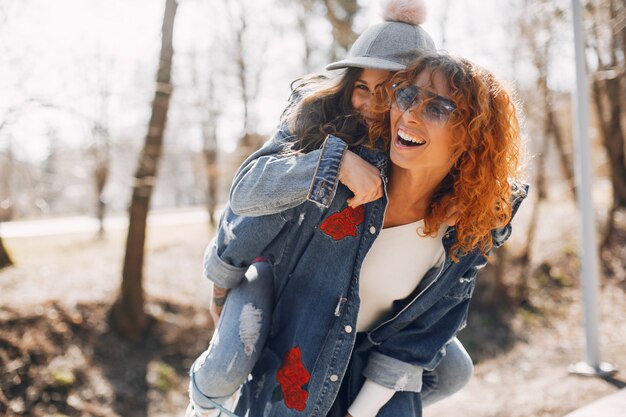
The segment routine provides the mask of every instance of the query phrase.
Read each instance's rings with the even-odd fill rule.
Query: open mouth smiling
[[[414,147],[418,147],[426,144],[426,141],[415,136],[399,128],[397,135],[398,143],[403,146]]]

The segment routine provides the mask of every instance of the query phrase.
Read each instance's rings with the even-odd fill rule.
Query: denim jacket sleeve
[[[287,243],[285,238],[279,237],[289,226],[294,210],[287,211],[268,216],[253,217],[238,216],[226,205],[221,219],[219,228],[214,238],[205,250],[204,257],[204,275],[220,287],[227,288],[233,288],[239,284],[247,269],[257,257],[267,258],[272,264],[281,255],[283,246]]]
[[[240,215],[257,216],[272,214],[294,207],[308,200],[327,208],[334,197],[338,183],[338,178],[347,144],[339,138],[329,135],[324,142],[321,148],[305,154],[286,156],[280,154],[285,144],[291,137],[284,122],[273,136],[263,147],[246,159],[236,174],[230,192],[230,202],[233,212]]]

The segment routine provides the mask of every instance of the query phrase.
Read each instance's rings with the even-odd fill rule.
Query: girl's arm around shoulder
[[[268,142],[260,149],[246,159],[236,174],[230,192],[230,204],[234,213],[247,216],[262,216],[275,213],[298,206],[308,200],[327,208],[334,197],[344,156],[347,150],[347,144],[342,140],[333,136],[328,137],[321,148],[307,153],[292,155],[283,154],[284,147],[292,138],[285,125],[282,125]]]

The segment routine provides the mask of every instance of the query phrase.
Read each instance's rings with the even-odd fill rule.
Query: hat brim
[[[396,62],[379,58],[369,57],[352,57],[329,64],[324,68],[327,70],[332,70],[341,69],[349,67],[354,67],[366,69],[370,69],[394,71],[398,71],[406,69],[406,65]]]

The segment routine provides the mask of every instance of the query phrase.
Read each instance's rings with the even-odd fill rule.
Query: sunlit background
[[[0,149],[3,158],[2,207],[11,209],[5,220],[59,213],[89,213],[94,204],[83,196],[89,192],[94,160],[105,147],[111,162],[104,198],[110,211],[125,210],[131,192],[127,184],[136,163],[136,154],[146,133],[158,59],[163,6],[154,0],[102,1],[3,0],[0,4],[0,94]],[[289,95],[291,81],[310,72],[321,72],[326,64],[346,53],[333,40],[333,33],[322,2],[292,2],[284,0],[259,0],[255,2],[183,0],[179,5],[174,32],[173,97],[169,113],[163,158],[153,208],[202,204],[204,179],[196,157],[204,147],[207,125],[215,130],[222,168],[227,178],[232,169],[230,157],[245,132],[268,136],[276,124]],[[533,105],[536,75],[520,25],[527,13],[553,13],[558,2],[523,7],[522,0],[446,1],[428,1],[429,13],[425,27],[441,49],[468,57],[495,72]],[[557,93],[570,93],[573,87],[573,53],[567,13],[536,36],[540,42],[550,42],[549,86]],[[358,33],[382,17],[379,2],[359,0],[351,29]],[[241,51],[247,93],[244,101],[237,60]],[[244,104],[249,108],[247,122],[243,113]],[[530,119],[526,132],[530,132],[535,119]],[[221,196],[229,180],[223,179]]]
[[[209,220],[226,201],[232,176],[243,159],[269,138],[287,102],[292,81],[307,74],[323,72],[326,64],[343,57],[355,35],[382,19],[379,0],[179,0],[173,31],[172,93],[157,174],[136,179],[157,88],[161,34],[166,0],[0,0],[0,416],[181,416],[187,401],[187,369],[210,338],[212,325],[207,312],[211,284],[201,276],[202,251],[216,229]],[[526,173],[532,191],[513,222],[513,237],[494,253],[479,277],[467,328],[459,335],[476,364],[475,377],[462,392],[426,411],[425,416],[504,417],[559,417],[625,385],[623,377],[581,380],[567,375],[566,366],[584,357],[580,277],[580,224],[576,195],[572,100],[576,91],[571,0],[425,0],[429,11],[424,27],[440,48],[471,59],[492,71],[516,94],[529,156]],[[600,334],[603,358],[626,368],[626,174],[626,2],[622,0],[584,0],[583,19],[589,86],[591,155],[585,155],[593,165],[593,195],[582,195],[593,202],[597,223],[601,281]],[[109,319],[120,299],[120,282],[138,281],[146,296],[137,309],[144,325],[138,344]],[[132,194],[154,178],[148,225],[127,234]],[[148,230],[140,252],[126,251],[126,239]],[[138,273],[121,275],[126,261],[139,263]]]

